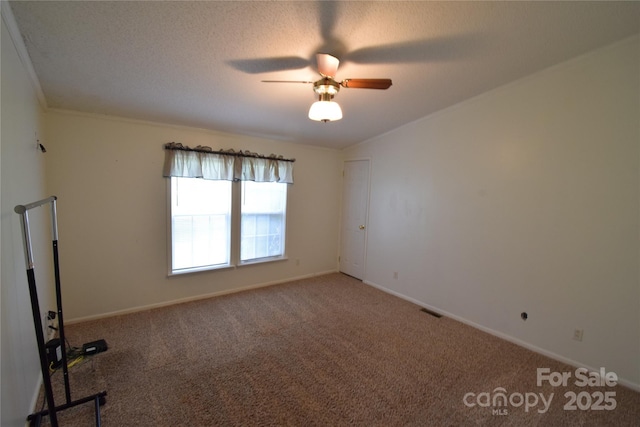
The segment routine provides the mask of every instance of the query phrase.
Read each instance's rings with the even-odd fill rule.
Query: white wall
[[[58,196],[61,272],[67,319],[85,318],[243,288],[252,285],[275,282],[316,273],[336,270],[341,157],[339,151],[249,137],[244,137],[188,128],[76,113],[49,111],[46,116],[49,191]],[[171,277],[167,278],[167,181],[162,175],[164,156],[163,144],[172,140],[191,146],[204,145],[217,149],[228,148],[248,150],[264,154],[276,153],[295,159],[294,172],[295,183],[290,187],[288,198],[287,261]]]
[[[41,111],[36,94],[7,29],[6,19],[11,20],[11,16],[7,16],[6,4],[2,4],[1,53],[0,179],[1,241],[1,277],[0,310],[1,346],[0,350],[1,368],[0,425],[5,426],[24,426],[26,418],[31,412],[41,378],[27,279],[19,216],[13,210],[16,205],[29,203],[45,198],[44,163],[46,155],[36,149],[36,131],[42,136]],[[36,278],[42,312],[55,309],[51,272],[51,237],[48,210],[34,209],[30,214]]]
[[[372,158],[372,179],[365,281],[559,358],[592,367],[605,367],[636,386],[640,384],[639,186],[640,100],[640,45],[636,37],[554,67],[363,143],[345,151],[345,158]],[[582,343],[572,340],[575,328],[585,329]],[[519,314],[527,311],[530,319],[522,321]]]

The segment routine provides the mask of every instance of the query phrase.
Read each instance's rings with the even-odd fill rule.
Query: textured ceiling
[[[157,121],[337,148],[345,147],[383,133],[474,96],[573,57],[640,32],[640,2],[295,2],[87,1],[15,1],[9,2],[49,107]],[[311,85],[260,82],[266,79],[291,80],[318,80],[313,57],[319,51],[330,53],[342,59],[336,78],[391,78],[394,84],[389,90],[342,89],[335,99],[342,105],[344,119],[326,124],[310,121],[306,115],[315,98]]]

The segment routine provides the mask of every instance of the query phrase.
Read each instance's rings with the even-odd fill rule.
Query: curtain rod
[[[236,152],[232,149],[224,150],[214,150],[210,147],[200,145],[194,148],[189,147],[180,143],[170,142],[164,145],[165,150],[175,150],[199,152],[206,153],[227,155],[239,157],[246,157],[270,159],[291,162],[295,162],[296,159],[287,159],[280,155],[271,154],[267,156],[248,151],[249,150]]]

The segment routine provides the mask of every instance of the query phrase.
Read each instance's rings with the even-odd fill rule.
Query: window
[[[174,273],[183,271],[229,265],[230,261],[231,215],[231,181],[217,181],[194,178],[185,178],[171,177],[171,240],[172,244],[171,261],[171,271]]]
[[[169,179],[168,189],[169,193],[169,275],[262,262],[285,259],[286,206],[288,185],[293,183],[293,159],[286,159],[281,155],[262,155],[248,151],[216,150],[202,145],[192,148],[176,142],[165,143],[165,160],[163,168],[163,176]]]
[[[241,228],[240,261],[244,262],[271,257],[280,257],[284,255],[286,212],[286,206],[287,184],[272,182],[262,182],[242,181]]]
[[[175,274],[219,268],[239,264],[260,262],[284,258],[286,221],[287,183],[246,181],[238,182],[194,178],[170,177],[171,218],[170,225],[171,231],[170,274]]]

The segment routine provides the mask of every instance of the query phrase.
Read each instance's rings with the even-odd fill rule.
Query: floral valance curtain
[[[285,159],[281,156],[272,155],[264,156],[246,151],[237,152],[233,150],[214,151],[209,147],[199,146],[195,148],[190,148],[179,143],[172,142],[165,145],[165,160],[163,177],[190,177],[216,180],[271,182],[279,182],[293,184],[293,163],[296,159]]]

